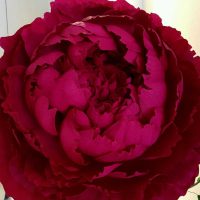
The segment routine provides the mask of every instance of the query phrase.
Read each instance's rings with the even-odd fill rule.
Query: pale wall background
[[[149,12],[154,12],[160,15],[165,25],[169,25],[174,27],[181,31],[183,36],[190,41],[189,43],[193,46],[194,50],[200,55],[200,0],[142,0],[126,0],[130,3],[137,7],[140,7],[144,9]],[[48,11],[50,7],[49,4],[51,0],[0,0],[0,37],[14,34],[18,28],[25,24],[30,23],[35,17],[42,16],[44,12]],[[191,191],[184,197],[179,198],[179,200],[197,200],[197,197],[194,193],[200,194],[200,186],[197,186],[189,190]],[[2,50],[0,50],[0,55],[2,54]]]

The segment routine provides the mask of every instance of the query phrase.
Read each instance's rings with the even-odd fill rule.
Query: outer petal
[[[198,166],[200,159],[199,148],[200,150],[199,131],[199,126],[200,116],[199,111],[194,115],[193,119],[194,123],[192,123],[188,130],[184,134],[186,135],[173,151],[173,154],[167,158],[158,160],[155,162],[149,163],[149,168],[156,172],[158,176],[153,179],[146,193],[146,199],[149,200],[176,200],[180,196],[185,194],[188,188],[192,185],[195,178],[198,174]]]
[[[167,157],[171,155],[173,151],[173,149],[176,145],[182,138],[179,134],[178,131],[177,127],[173,124],[171,124],[164,132],[159,138],[155,145],[154,145],[149,149],[147,151],[142,157],[142,159],[154,159],[163,157]]]
[[[109,200],[110,198],[109,199],[109,194],[105,191],[104,191],[100,188],[98,188],[94,186],[89,186],[86,190],[78,195],[73,196],[69,197],[66,197],[66,200],[93,200],[97,199],[100,200]]]
[[[11,196],[15,199],[19,199],[36,200],[34,199],[42,200],[43,198],[35,189],[34,187],[30,185],[30,183],[21,176],[17,174],[13,174],[13,169],[12,169],[10,161],[14,155],[13,155],[18,148],[17,146],[17,142],[14,137],[12,126],[12,125],[6,115],[4,114],[0,111],[0,145],[2,150],[0,152],[0,182],[4,185],[6,193]],[[23,186],[19,183],[23,181]]]
[[[21,39],[21,34],[22,30],[19,30],[14,36],[4,37],[5,38],[0,38],[0,45],[4,50],[4,54],[0,60],[0,75],[2,75],[2,74],[6,68],[15,65],[24,65],[28,63],[28,58],[26,53],[25,50],[22,38]]]

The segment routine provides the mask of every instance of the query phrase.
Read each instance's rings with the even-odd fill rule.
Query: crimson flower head
[[[51,12],[23,27],[12,36],[0,39],[0,44],[4,50],[4,54],[0,61],[0,180],[5,187],[7,193],[17,200],[170,200],[176,200],[180,195],[184,195],[198,173],[198,164],[200,160],[200,107],[199,103],[200,87],[199,73],[200,69],[200,60],[187,42],[178,31],[170,27],[163,26],[160,18],[155,14],[148,14],[144,11],[133,7],[123,0],[112,1],[102,0],[57,0],[51,3]]]

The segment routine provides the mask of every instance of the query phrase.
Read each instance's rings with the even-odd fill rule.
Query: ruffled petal
[[[56,115],[57,109],[54,108],[50,109],[49,108],[49,104],[48,99],[44,96],[42,96],[38,98],[35,104],[35,114],[36,118],[44,130],[51,134],[52,135],[57,135],[56,126],[55,127],[56,119]]]
[[[15,173],[12,168],[13,168],[12,165],[11,161],[18,148],[18,143],[14,134],[14,129],[12,128],[12,124],[7,116],[1,112],[0,113],[0,143],[1,149],[3,149],[0,154],[0,180],[4,186],[7,194],[15,199],[22,199],[33,200],[35,199],[42,200],[43,198],[39,192],[32,186],[33,187],[30,187],[30,183],[20,175]]]

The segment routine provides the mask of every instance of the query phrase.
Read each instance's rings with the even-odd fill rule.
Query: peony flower
[[[133,7],[123,0],[112,2],[105,0],[57,0],[51,4],[51,13],[45,13],[44,18],[38,18],[30,24],[23,27],[12,36],[1,38],[0,43],[4,50],[4,54],[0,61],[0,145],[1,149],[0,158],[0,180],[4,185],[7,193],[17,200],[41,200],[45,199],[54,200],[176,200],[180,195],[184,195],[198,173],[198,164],[200,160],[200,111],[199,100],[200,82],[199,78],[200,60],[186,40],[182,38],[181,33],[172,28],[163,26],[159,17],[155,14],[148,14],[142,10]]]

